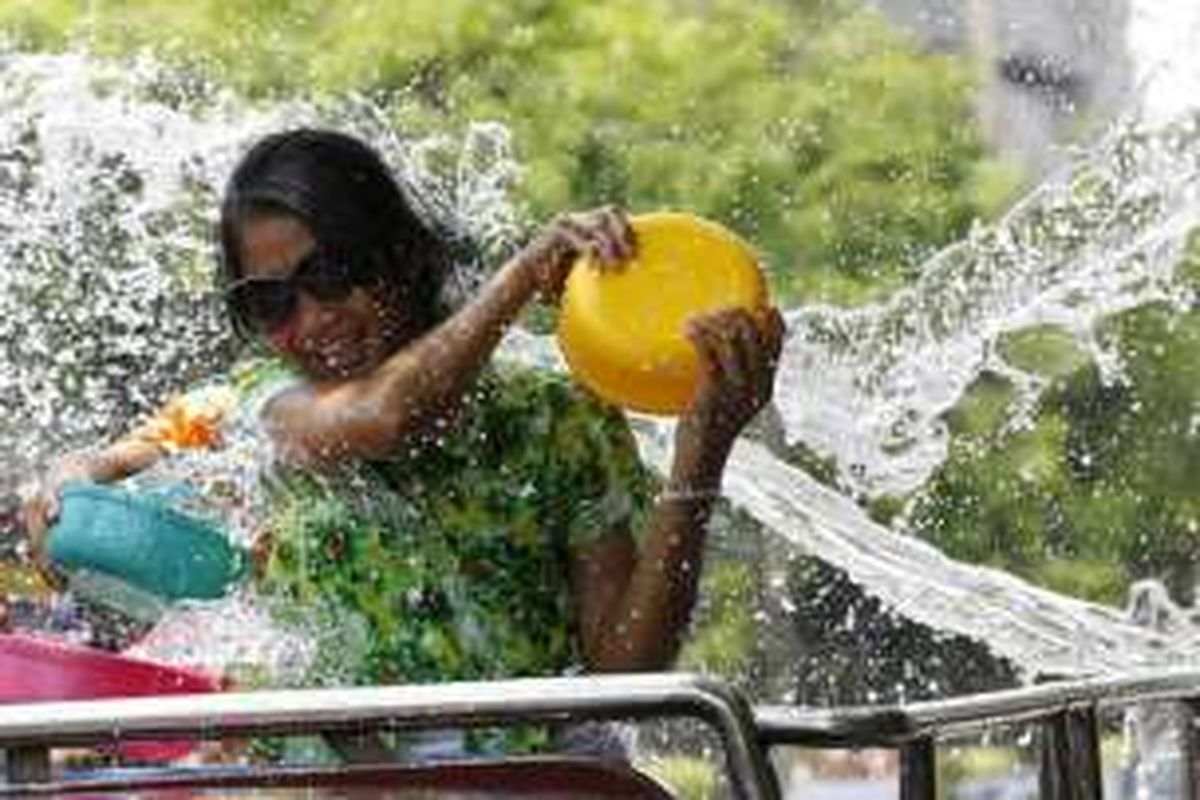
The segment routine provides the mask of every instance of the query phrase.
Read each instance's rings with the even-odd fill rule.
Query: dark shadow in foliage
[[[796,559],[790,572],[788,589],[797,607],[791,619],[803,652],[793,667],[797,705],[819,706],[900,703],[1009,688],[1018,685],[1018,675],[1012,664],[990,653],[984,645],[961,636],[943,634],[889,612],[878,599],[868,596],[841,571],[813,558]]]

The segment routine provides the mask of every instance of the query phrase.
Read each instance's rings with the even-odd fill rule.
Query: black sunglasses
[[[347,298],[357,283],[344,261],[332,259],[314,250],[298,262],[290,276],[282,278],[242,278],[224,290],[232,312],[248,322],[268,331],[278,328],[287,323],[296,310],[299,292],[302,291],[318,302],[338,302]]]

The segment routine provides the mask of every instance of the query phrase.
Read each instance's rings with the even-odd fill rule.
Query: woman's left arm
[[[736,437],[770,398],[784,331],[783,319],[774,308],[759,320],[743,309],[730,309],[693,319],[687,333],[697,350],[701,369],[698,385],[688,410],[677,427],[673,465],[664,490],[656,504],[638,549],[628,530],[615,531],[573,551],[571,570],[586,666],[595,671],[636,671],[668,668],[677,653],[695,600],[707,525],[719,491],[722,473]]]

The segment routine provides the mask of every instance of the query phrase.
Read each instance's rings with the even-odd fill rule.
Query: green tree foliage
[[[719,675],[731,681],[745,681],[751,674],[758,633],[754,612],[759,602],[757,582],[758,577],[749,565],[732,560],[714,558],[706,565],[700,592],[702,600],[695,622],[694,632],[680,656],[678,664],[680,668]]]
[[[398,120],[407,130],[446,129],[470,120],[497,119],[511,126],[526,172],[520,192],[536,219],[570,208],[617,201],[635,209],[683,207],[728,222],[764,251],[785,298],[859,300],[897,284],[928,252],[958,237],[991,204],[978,187],[995,184],[973,124],[968,70],[948,56],[925,54],[874,15],[842,3],[727,0],[515,0],[498,4],[456,0],[254,0],[250,2],[151,0],[0,0],[0,22],[19,39],[44,48],[82,43],[101,52],[132,53],[147,47],[174,63],[216,76],[252,96],[356,91],[396,102]]]

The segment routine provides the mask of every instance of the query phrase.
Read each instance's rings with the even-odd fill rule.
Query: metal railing
[[[6,767],[11,788],[50,780],[50,749],[56,747],[109,745],[141,740],[212,738],[263,735],[360,733],[372,730],[405,730],[666,717],[690,717],[707,723],[721,736],[731,788],[744,800],[774,800],[780,793],[755,730],[752,711],[742,696],[717,681],[688,674],[649,674],[407,686],[191,695],[0,706],[0,748],[6,752]]]
[[[1194,709],[1200,700],[1200,670],[1174,670],[1045,685],[909,705],[818,710],[777,706],[752,709],[742,697],[718,681],[687,674],[631,675],[304,691],[279,691],[0,706],[0,749],[5,750],[9,787],[49,780],[49,750],[54,747],[103,745],[135,740],[422,729],[683,716],[703,720],[719,734],[725,750],[730,786],[738,797],[754,800],[778,798],[779,788],[766,753],[774,747],[899,749],[901,800],[935,800],[937,789],[936,755],[939,742],[1005,725],[1033,724],[1041,728],[1040,795],[1049,800],[1100,800],[1102,793],[1098,719],[1105,709],[1149,702],[1178,702]],[[1194,726],[1188,725],[1186,765],[1198,755]],[[1197,798],[1194,775],[1187,773],[1188,797]]]
[[[810,710],[788,707],[757,707],[754,717],[761,747],[791,745],[816,748],[879,747],[900,749],[901,800],[933,800],[936,796],[936,754],[939,741],[1015,724],[1028,723],[1040,727],[1040,796],[1046,800],[1098,800],[1102,797],[1099,722],[1101,711],[1152,702],[1178,702],[1190,707],[1193,719],[1200,697],[1200,670],[1180,669],[1040,685],[1032,687],[904,705]],[[1187,725],[1183,783],[1188,798],[1198,799],[1194,761],[1200,754],[1194,724]]]

